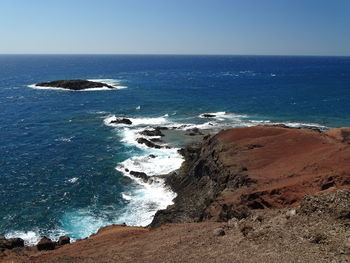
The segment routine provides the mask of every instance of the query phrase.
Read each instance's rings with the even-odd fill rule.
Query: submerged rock
[[[185,135],[191,136],[202,135],[204,134],[200,131],[201,130],[197,128],[193,128],[191,129],[187,129]]]
[[[75,91],[92,89],[97,88],[107,88],[112,89],[116,88],[112,86],[104,83],[91,81],[79,79],[75,79],[73,80],[61,80],[46,82],[42,82],[35,85],[35,86],[44,87],[48,87],[61,88],[71,90],[75,90]]]

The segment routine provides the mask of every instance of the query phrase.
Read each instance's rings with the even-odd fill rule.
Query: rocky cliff
[[[212,137],[207,136],[201,144],[191,146],[182,150],[186,160],[179,171],[170,175],[167,179],[168,184],[178,193],[174,205],[170,206],[165,210],[158,211],[151,225],[155,227],[164,223],[197,222],[208,220],[217,221],[226,221],[232,218],[242,218],[247,217],[252,209],[279,208],[297,206],[305,195],[338,189],[350,189],[350,161],[349,128],[335,129],[326,132],[310,129],[295,129],[279,126],[257,126],[253,127],[225,130]]]

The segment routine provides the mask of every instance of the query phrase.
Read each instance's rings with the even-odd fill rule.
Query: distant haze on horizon
[[[186,0],[98,0],[0,0],[0,54],[200,54],[269,55],[321,55],[350,56],[350,0],[344,0]]]

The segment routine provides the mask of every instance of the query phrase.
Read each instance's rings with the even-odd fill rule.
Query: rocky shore
[[[280,208],[297,206],[306,194],[316,194],[323,191],[350,188],[350,165],[349,128],[335,129],[324,132],[312,129],[297,129],[280,126],[257,126],[246,128],[239,128],[221,131],[214,136],[206,136],[203,142],[188,147],[181,151],[186,160],[179,171],[171,174],[167,177],[166,181],[178,195],[175,199],[175,204],[164,210],[158,211],[151,225],[155,227],[165,223],[197,222],[209,220],[214,221],[227,221],[232,218],[242,218],[247,217],[252,209]]]
[[[174,204],[165,209],[157,212],[149,228],[119,226],[112,226],[104,228],[90,238],[43,253],[36,248],[3,249],[0,255],[0,262],[350,262],[350,128],[338,128],[323,132],[315,129],[299,129],[280,126],[257,126],[246,128],[239,128],[224,130],[215,135],[205,135],[203,141],[192,144],[180,151],[186,160],[179,170],[165,176],[167,184],[177,193]],[[148,181],[147,175],[139,172],[136,176]],[[161,137],[162,129],[145,131],[155,133]]]

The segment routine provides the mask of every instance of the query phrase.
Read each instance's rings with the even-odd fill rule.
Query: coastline
[[[185,160],[180,169],[164,177],[166,182],[177,194],[173,204],[164,210],[159,210],[151,224],[151,228],[119,226],[104,227],[86,240],[82,240],[56,250],[46,255],[36,251],[34,247],[8,253],[4,260],[13,259],[14,255],[28,259],[27,255],[35,255],[33,262],[49,262],[64,255],[71,255],[70,262],[80,262],[76,257],[82,247],[104,241],[102,248],[92,246],[89,251],[94,255],[101,253],[101,249],[108,249],[113,246],[110,240],[140,240],[154,241],[159,250],[158,235],[170,242],[179,242],[185,245],[194,242],[185,237],[200,234],[205,236],[205,246],[213,246],[211,239],[222,240],[234,234],[237,240],[233,241],[238,247],[237,239],[245,244],[258,242],[267,235],[273,235],[264,241],[277,247],[281,246],[270,239],[274,235],[283,235],[278,225],[283,223],[284,227],[290,228],[296,236],[302,222],[304,239],[291,245],[300,252],[302,248],[300,242],[313,251],[325,249],[334,257],[341,258],[347,255],[347,243],[339,247],[344,253],[338,253],[333,245],[345,238],[347,231],[345,227],[348,221],[348,208],[345,200],[350,199],[350,184],[347,174],[350,168],[346,160],[350,157],[349,128],[334,129],[324,132],[311,129],[299,129],[280,126],[255,126],[255,127],[224,130],[214,135],[205,136],[203,142],[193,144],[182,150]],[[304,262],[311,262],[316,258],[302,249]],[[256,177],[256,166],[270,176]],[[328,228],[330,221],[335,227],[336,231],[332,234]],[[124,245],[124,255],[130,253],[131,247]],[[250,248],[246,247],[237,258],[248,252]],[[268,233],[264,228],[269,226],[271,228]],[[328,167],[334,167],[331,175]],[[163,236],[177,233],[174,237]],[[292,238],[283,234],[287,241]],[[228,248],[219,242],[224,250]],[[194,234],[185,234],[188,230]],[[257,257],[263,258],[261,252]],[[313,176],[313,171],[319,172]],[[183,234],[184,241],[180,241]],[[151,262],[144,258],[144,262]],[[316,211],[322,211],[321,215]],[[129,262],[126,258],[123,262]]]

